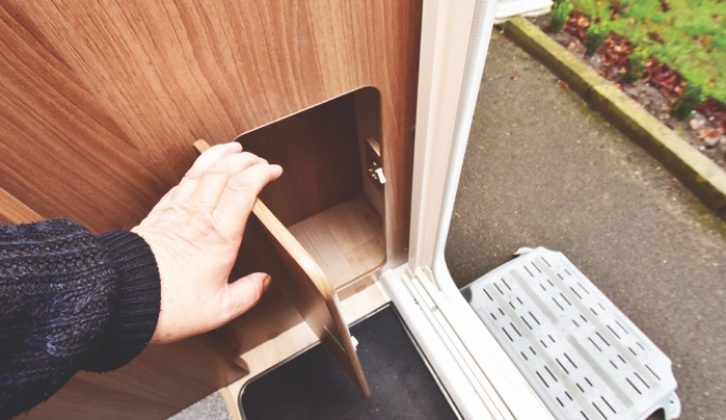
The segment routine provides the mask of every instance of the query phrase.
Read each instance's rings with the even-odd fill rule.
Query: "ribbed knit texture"
[[[66,220],[50,220],[33,224],[19,225],[0,225],[0,418],[9,417],[28,410],[57,391],[80,369],[103,371],[120,367],[140,353],[149,341],[155,329],[160,307],[160,285],[158,269],[152,252],[144,240],[131,232],[119,231],[95,236],[82,226]]]

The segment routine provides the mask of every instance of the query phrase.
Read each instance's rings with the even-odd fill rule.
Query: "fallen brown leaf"
[[[605,77],[611,80],[617,80],[626,72],[628,60],[630,55],[634,49],[633,44],[625,38],[611,32],[607,37],[598,51],[600,56],[601,64],[599,70]]]
[[[726,106],[712,99],[707,99],[700,104],[697,109],[700,113],[704,115],[708,120],[712,122],[718,127],[725,131],[726,131]]]
[[[570,16],[564,26],[564,31],[574,36],[582,42],[584,43],[587,38],[587,33],[591,23],[589,18],[585,15],[579,12],[574,11]]]
[[[704,129],[698,130],[698,136],[701,140],[713,138],[717,137],[725,132],[724,131],[724,130],[719,127],[719,128],[708,129]]]
[[[670,99],[676,98],[682,95],[685,90],[685,81],[677,72],[653,58],[649,58],[646,62],[644,73],[644,80],[649,84],[657,89],[666,97]]]

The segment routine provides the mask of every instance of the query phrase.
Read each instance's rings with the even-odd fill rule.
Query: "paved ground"
[[[215,392],[206,398],[199,401],[191,406],[171,417],[171,420],[226,420],[230,419],[225,403],[222,396]]]
[[[447,249],[447,261],[460,287],[508,260],[519,246],[544,246],[563,252],[672,359],[685,419],[718,419],[726,415],[726,279],[726,224],[717,220],[653,159],[589,109],[575,94],[560,87],[555,76],[500,34],[494,35],[458,193]]]
[[[457,199],[446,258],[460,287],[509,259],[518,246],[545,246],[563,252],[584,272],[673,360],[685,419],[719,419],[726,414],[726,357],[726,226],[717,220],[653,159],[590,110],[575,94],[561,88],[552,74],[499,34],[494,35]],[[181,412],[178,419],[225,419],[224,403],[215,395]]]

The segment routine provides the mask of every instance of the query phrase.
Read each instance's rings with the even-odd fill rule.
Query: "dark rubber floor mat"
[[[240,398],[241,410],[247,420],[364,419],[456,419],[454,412],[412,343],[394,309],[391,305],[350,329],[360,343],[357,350],[373,395],[368,399],[362,398],[354,385],[322,347],[317,346],[250,382],[243,390]]]

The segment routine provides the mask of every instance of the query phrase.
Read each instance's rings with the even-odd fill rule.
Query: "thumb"
[[[229,299],[232,305],[229,315],[229,320],[238,317],[250,309],[259,301],[263,294],[269,287],[271,280],[270,276],[265,273],[257,272],[245,276],[233,282],[228,284],[228,289]]]

